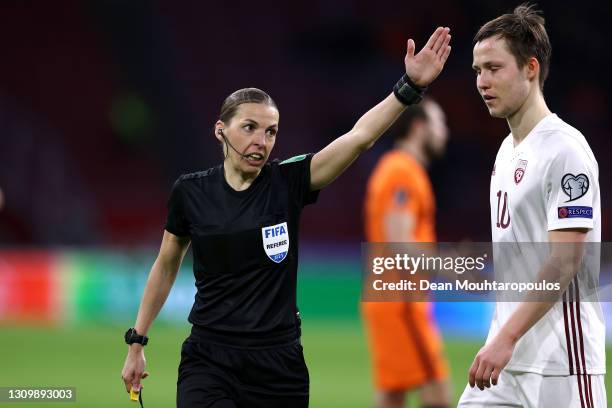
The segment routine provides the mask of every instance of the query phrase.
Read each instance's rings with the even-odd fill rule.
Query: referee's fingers
[[[146,372],[140,373],[135,373],[130,383],[131,383],[131,388],[135,391],[140,391],[143,387],[141,383],[141,379],[145,379],[149,376],[149,372],[144,371]],[[130,388],[128,388],[128,392],[130,392]]]
[[[129,393],[132,385],[131,380],[132,382],[132,377],[127,377],[129,378],[123,377],[122,376],[126,390],[127,393]]]
[[[132,388],[135,391],[140,391],[141,387],[140,381],[141,379],[142,374],[138,374],[138,372],[133,378],[131,382]]]
[[[439,53],[447,37],[450,30],[448,27],[445,27],[440,33],[436,39],[434,44],[431,47],[433,51],[437,54]]]
[[[433,49],[435,43],[442,33],[444,29],[443,27],[437,27],[433,34],[431,35],[424,48]]]

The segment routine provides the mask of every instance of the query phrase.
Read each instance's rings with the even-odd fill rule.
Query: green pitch
[[[69,329],[29,328],[2,328],[0,340],[0,386],[72,386],[77,388],[77,403],[51,404],[55,406],[98,408],[107,407],[128,407],[135,408],[138,404],[131,403],[120,378],[121,371],[127,348],[122,342],[124,327],[87,325]],[[311,377],[311,407],[369,407],[372,396],[370,381],[369,363],[360,323],[354,321],[332,321],[304,322],[303,342]],[[155,325],[151,332],[151,345],[146,347],[147,368],[152,375],[144,381],[143,397],[145,407],[173,407],[175,399],[177,371],[181,342],[187,336],[188,328]],[[452,359],[459,358],[456,368],[468,366],[467,356],[475,349],[476,345],[451,342]],[[50,407],[48,403],[29,404],[24,402],[18,407]],[[470,353],[463,353],[466,348]]]
[[[131,402],[120,377],[127,349],[122,339],[123,333],[135,315],[135,311],[125,315],[125,323],[112,325],[82,324],[69,328],[34,328],[0,327],[0,387],[70,386],[76,387],[77,403],[22,403],[18,404],[0,403],[0,407],[30,407],[137,408],[138,404]],[[318,264],[312,263],[305,266],[298,288],[298,298],[303,320],[303,342],[311,380],[311,408],[368,408],[372,406],[372,391],[369,360],[358,310],[360,287],[359,276],[352,273],[360,267],[343,261],[336,264],[326,261]],[[146,349],[147,369],[152,375],[144,381],[143,399],[146,408],[175,407],[176,379],[182,341],[187,337],[190,328],[164,325],[157,322],[150,331],[151,343]],[[445,338],[445,345],[450,364],[455,398],[459,397],[467,381],[467,371],[482,341],[463,341]]]
[[[0,386],[72,386],[77,388],[77,403],[0,404],[0,406],[39,407],[85,407],[89,408],[126,407],[136,408],[137,404],[130,402],[121,380],[120,375],[127,348],[122,342],[124,327],[91,324],[68,329],[1,327],[0,332]],[[360,322],[356,320],[305,320],[303,342],[311,377],[311,407],[371,407],[372,396],[369,363]],[[147,363],[151,376],[143,382],[145,386],[143,395],[146,408],[175,406],[176,378],[181,343],[188,333],[188,327],[163,326],[158,324],[151,331],[151,343],[146,350]],[[447,340],[447,352],[450,360],[455,396],[459,395],[465,385],[467,370],[480,343]]]

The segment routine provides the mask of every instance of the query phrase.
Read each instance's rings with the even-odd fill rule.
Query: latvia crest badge
[[[517,166],[514,173],[514,178],[515,184],[519,184],[523,178],[526,170],[527,164],[527,160],[519,160],[517,164]]]

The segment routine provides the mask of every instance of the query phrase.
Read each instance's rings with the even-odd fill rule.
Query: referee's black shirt
[[[310,163],[313,155],[307,154],[281,162],[277,160],[267,163],[248,189],[236,192],[226,181],[222,164],[204,171],[181,176],[174,185],[168,205],[168,215],[165,229],[174,235],[191,237],[193,251],[195,280],[197,291],[189,319],[194,326],[228,338],[240,337],[267,338],[296,331],[296,292],[298,257],[298,232],[301,210],[306,205],[316,202],[318,191],[310,193]]]

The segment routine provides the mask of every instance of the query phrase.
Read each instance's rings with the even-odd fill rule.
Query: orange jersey
[[[384,155],[375,168],[368,182],[365,203],[365,225],[366,239],[371,242],[388,242],[387,235],[385,229],[385,216],[391,212],[404,212],[410,214],[414,221],[414,226],[411,236],[408,237],[408,241],[422,242],[432,242],[436,241],[435,230],[435,199],[428,176],[424,168],[408,153],[398,150],[394,150]]]
[[[427,302],[363,302],[361,307],[372,357],[374,382],[378,390],[409,390],[430,382],[447,378],[448,369],[442,346],[442,341],[432,316],[431,304]],[[365,203],[365,230],[367,240],[371,242],[388,242],[385,217],[392,213],[409,214],[413,220],[411,231],[406,231],[405,241],[424,242],[434,242],[436,239],[434,227],[435,221],[435,200],[428,176],[424,168],[408,153],[395,149],[381,158],[368,182]]]

